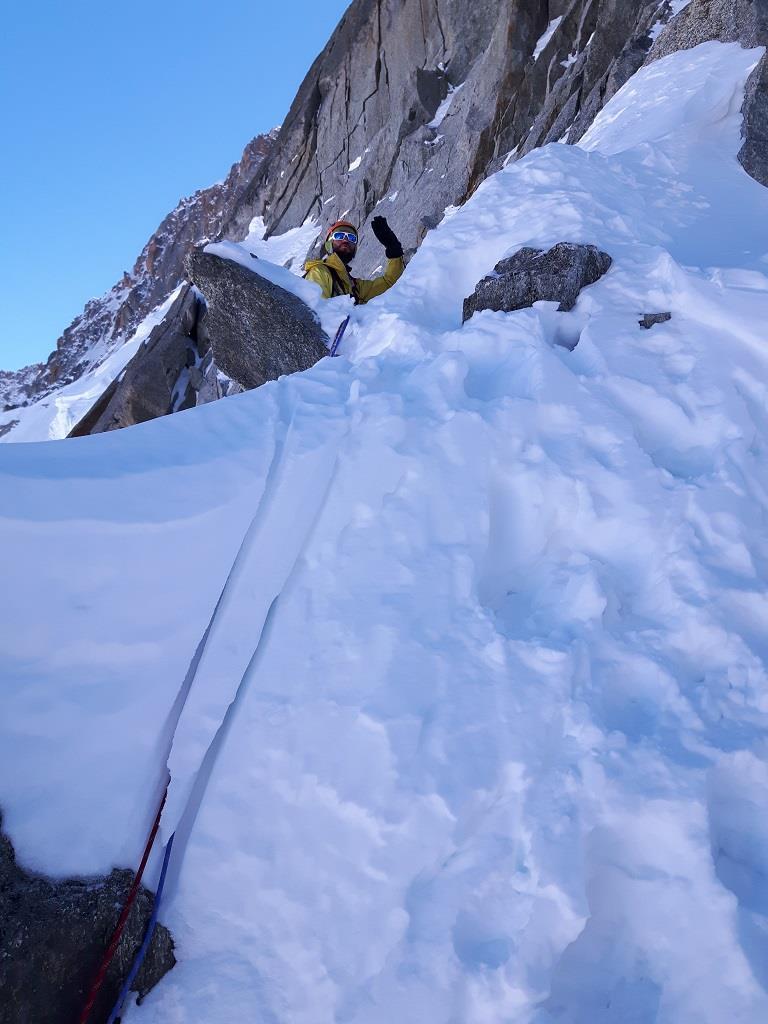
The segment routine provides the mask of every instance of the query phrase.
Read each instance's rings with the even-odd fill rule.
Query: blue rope
[[[348,315],[338,328],[330,350],[330,357],[337,356],[337,352],[345,331],[351,317]]]
[[[142,944],[135,958],[130,971],[121,989],[116,1003],[106,1024],[115,1024],[119,1021],[123,1006],[132,985],[140,969],[150,945],[156,926],[161,899],[175,834],[174,832],[167,843],[152,912]]]

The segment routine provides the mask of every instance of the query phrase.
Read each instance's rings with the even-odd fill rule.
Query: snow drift
[[[611,101],[579,147],[551,145],[496,174],[429,236],[392,292],[353,313],[342,357],[238,397],[126,430],[75,441],[0,447],[4,587],[0,799],[20,860],[48,873],[101,872],[136,859],[168,765],[172,780],[162,829],[178,836],[164,917],[176,939],[178,964],[129,1022],[454,1022],[756,1024],[768,1015],[768,801],[766,657],[768,276],[768,194],[737,163],[744,83],[763,52],[710,42],[645,67]],[[546,249],[562,240],[595,244],[614,257],[612,269],[565,315],[548,302],[510,314],[482,312],[460,327],[462,300],[499,260],[525,244]],[[663,310],[673,319],[644,332],[638,317]],[[176,723],[184,680],[192,685]]]

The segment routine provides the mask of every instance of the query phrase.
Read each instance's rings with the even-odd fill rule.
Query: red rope
[[[167,793],[166,789],[146,844],[140,864],[120,916],[93,982],[87,1000],[77,1024],[87,1024],[91,1012],[117,948],[128,917],[137,897],[142,877],[158,831],[161,815],[166,799]]]

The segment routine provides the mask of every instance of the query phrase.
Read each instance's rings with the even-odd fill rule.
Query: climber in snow
[[[356,304],[362,304],[387,290],[398,280],[404,271],[403,247],[383,216],[377,216],[370,222],[375,237],[384,245],[387,262],[383,274],[373,279],[360,279],[352,276],[349,267],[356,253],[359,234],[355,225],[348,221],[340,220],[331,225],[327,232],[324,246],[326,254],[323,259],[306,261],[304,277],[320,285],[324,299],[344,295],[351,295]]]

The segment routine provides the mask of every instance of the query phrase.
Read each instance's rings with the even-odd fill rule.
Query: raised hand
[[[388,259],[399,258],[403,256],[403,249],[401,244],[397,237],[388,224],[386,218],[382,216],[375,216],[371,222],[371,228],[375,236],[385,247],[385,253]]]

